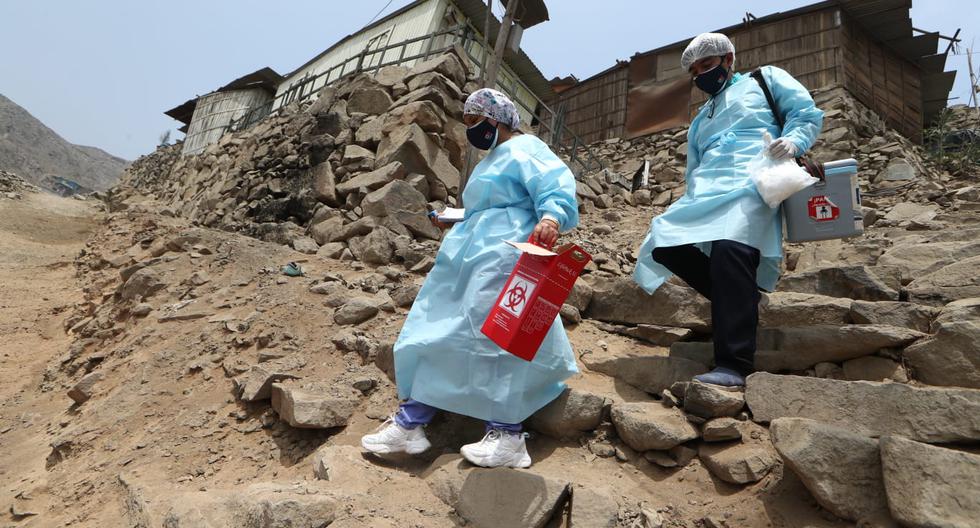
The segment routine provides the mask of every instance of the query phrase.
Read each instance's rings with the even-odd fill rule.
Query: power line
[[[364,25],[365,27],[369,25],[375,21],[391,4],[393,0],[389,0],[385,5],[384,7],[383,7]]]

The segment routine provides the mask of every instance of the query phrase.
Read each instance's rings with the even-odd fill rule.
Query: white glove
[[[797,147],[793,142],[786,138],[779,138],[768,145],[767,154],[771,159],[780,159],[793,158],[797,157]]]

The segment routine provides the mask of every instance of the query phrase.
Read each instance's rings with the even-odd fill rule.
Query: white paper
[[[463,221],[465,214],[465,208],[452,208],[448,207],[438,214],[437,219],[443,223],[453,223]]]
[[[505,242],[523,252],[538,256],[556,256],[557,254],[543,247],[527,242],[521,242],[507,241]]]

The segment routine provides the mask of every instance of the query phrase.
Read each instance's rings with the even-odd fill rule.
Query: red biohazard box
[[[482,328],[482,332],[503,349],[527,361],[533,359],[580,273],[591,259],[590,255],[575,244],[566,244],[552,251],[529,243],[507,242],[523,252]]]

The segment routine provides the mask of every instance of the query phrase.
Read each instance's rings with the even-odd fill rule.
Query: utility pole
[[[487,69],[487,78],[485,82],[485,87],[495,87],[497,76],[507,43],[514,16],[520,0],[509,0],[506,5],[506,9],[497,38],[495,45],[494,55]]]

